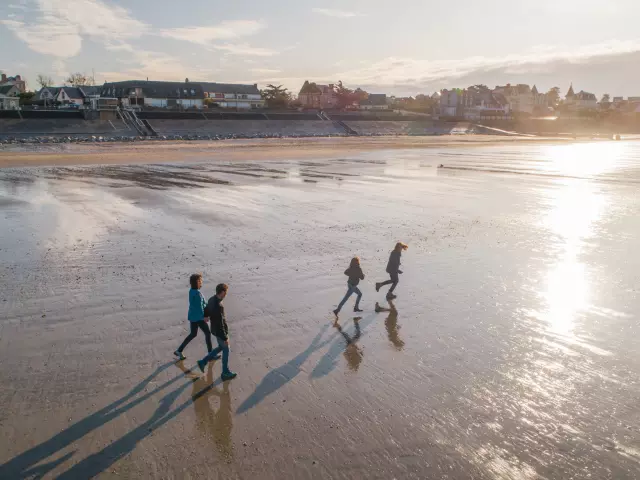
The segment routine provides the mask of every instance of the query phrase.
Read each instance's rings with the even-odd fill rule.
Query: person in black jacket
[[[205,357],[197,362],[198,366],[203,373],[208,361],[219,358],[219,355],[222,351],[222,375],[221,377],[223,381],[235,378],[237,374],[232,372],[228,367],[229,349],[230,344],[223,301],[227,294],[228,286],[222,283],[217,285],[216,290],[216,295],[210,298],[205,312],[210,318],[211,332],[216,338],[219,346],[213,350]]]
[[[395,299],[396,297],[393,292],[399,281],[399,274],[404,273],[399,269],[401,262],[401,254],[403,250],[407,250],[408,246],[402,242],[398,242],[390,255],[386,271],[390,276],[390,280],[376,284],[376,291],[379,291],[381,287],[390,284],[392,285],[387,294],[387,299]]]
[[[359,312],[363,311],[359,307],[359,303],[363,294],[361,292],[357,286],[361,280],[365,278],[360,265],[360,261],[359,257],[353,257],[348,268],[344,273],[348,278],[348,284],[347,282],[348,290],[344,297],[338,306],[333,312],[337,318],[342,307],[353,293],[358,294],[354,308],[354,312]]]

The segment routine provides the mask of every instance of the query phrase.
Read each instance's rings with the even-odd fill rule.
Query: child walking
[[[207,307],[207,312],[211,321],[211,329],[217,340],[218,346],[205,357],[201,360],[196,361],[198,366],[202,372],[209,361],[220,358],[218,354],[222,353],[222,373],[221,377],[223,381],[230,380],[238,375],[229,369],[228,364],[230,345],[227,325],[223,301],[227,294],[228,288],[227,284],[222,283],[217,285],[216,290],[216,295],[210,298]]]
[[[188,319],[190,326],[190,332],[178,349],[173,353],[180,360],[186,359],[182,352],[187,345],[196,337],[200,328],[204,333],[208,352],[212,351],[211,333],[205,319],[205,314],[206,302],[200,290],[202,286],[203,280],[201,274],[194,274],[190,276],[190,282]]]
[[[381,287],[390,284],[392,285],[387,294],[387,299],[395,299],[396,297],[393,292],[399,281],[399,274],[404,273],[399,269],[401,262],[401,254],[403,250],[407,250],[408,246],[402,242],[398,242],[390,255],[386,271],[390,276],[390,280],[376,284],[376,291],[379,291]]]
[[[348,268],[344,273],[348,278],[347,286],[348,288],[344,297],[338,306],[333,312],[336,317],[337,317],[341,309],[353,293],[356,293],[357,297],[354,308],[354,312],[362,312],[359,306],[362,294],[357,286],[361,280],[365,278],[360,265],[360,261],[359,257],[353,257]]]

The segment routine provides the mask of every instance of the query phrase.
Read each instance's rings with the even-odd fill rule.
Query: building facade
[[[339,102],[333,84],[324,85],[320,84],[312,83],[305,81],[298,95],[298,101],[306,108],[313,108],[320,109],[335,108]]]
[[[365,100],[360,101],[359,106],[359,110],[388,110],[389,107],[386,94],[369,94]]]
[[[228,84],[205,82],[200,83],[203,90],[205,100],[209,105],[214,104],[222,108],[229,108],[247,110],[264,108],[265,102],[260,93],[257,84],[250,85],[236,84]]]
[[[576,94],[574,91],[572,84],[565,97],[565,105],[572,111],[577,111],[596,110],[598,107],[597,97],[592,93],[581,91]]]
[[[19,93],[26,93],[26,82],[22,79],[20,75],[17,75],[13,77],[10,77],[3,73],[0,77],[0,86],[4,86],[11,85],[17,87]]]
[[[190,82],[139,81],[134,81],[109,82],[104,84],[100,92],[100,98],[116,98],[123,107],[150,108],[186,109],[202,109],[204,104],[204,94],[201,84]]]

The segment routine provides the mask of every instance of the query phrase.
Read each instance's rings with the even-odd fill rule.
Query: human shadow
[[[196,427],[203,437],[212,439],[220,455],[220,459],[228,463],[233,459],[234,453],[231,439],[232,423],[231,396],[229,388],[231,382],[224,382],[221,391],[214,385],[213,376],[213,360],[208,366],[206,377],[201,377],[192,383],[192,397],[196,418]],[[213,395],[219,397],[220,404],[218,409],[214,411],[209,400]]]
[[[72,456],[74,452],[68,453],[62,458],[43,465],[39,465],[42,461],[59,452],[91,432],[150,398],[150,397],[181,379],[182,375],[174,377],[141,396],[130,402],[135,396],[144,391],[151,381],[175,362],[169,362],[160,366],[152,373],[138,384],[124,396],[98,411],[86,417],[45,441],[18,455],[0,466],[0,479],[21,479],[39,477],[44,475]]]
[[[241,404],[237,410],[237,414],[242,414],[254,407],[267,397],[284,386],[300,373],[302,364],[306,361],[313,352],[321,348],[331,342],[334,336],[322,342],[320,341],[329,325],[324,325],[321,330],[314,338],[309,346],[302,352],[295,357],[279,367],[268,372],[252,394]]]
[[[98,452],[87,457],[59,476],[57,480],[74,480],[80,478],[91,478],[101,473],[134,450],[138,443],[150,435],[156,430],[178,415],[222,381],[218,379],[215,384],[209,385],[192,395],[190,399],[180,404],[172,410],[171,408],[176,399],[188,388],[189,383],[185,383],[164,396],[159,402],[159,406],[148,420]],[[186,370],[186,374],[191,374],[191,370]],[[197,379],[189,378],[195,383]]]
[[[396,350],[400,351],[404,348],[405,342],[399,337],[398,312],[392,299],[388,299],[389,308],[380,307],[378,303],[376,303],[376,312],[389,312],[389,314],[385,320],[385,327],[387,331],[389,341],[392,343]]]
[[[339,331],[347,342],[346,344],[341,340],[334,342],[309,375],[313,378],[319,378],[324,376],[331,372],[336,366],[339,355],[343,353],[347,353],[346,357],[349,365],[353,370],[357,370],[362,360],[362,351],[355,344],[355,342],[351,343],[357,335],[356,341],[360,339],[366,327],[371,324],[375,317],[374,315],[370,315],[362,321],[359,316],[357,321],[354,320],[356,331],[353,337],[343,332],[337,321],[333,324]]]

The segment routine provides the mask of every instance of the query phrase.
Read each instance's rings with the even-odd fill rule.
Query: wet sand
[[[25,144],[7,145],[0,149],[0,168],[8,167],[70,165],[121,164],[181,162],[196,162],[216,160],[226,161],[239,160],[271,160],[317,158],[323,159],[384,149],[417,149],[467,146],[472,145],[546,144],[575,143],[575,140],[564,138],[527,137],[486,135],[451,135],[427,137],[409,136],[299,138],[210,141],[154,141],[127,143],[49,144]]]
[[[168,163],[70,166],[85,154],[51,167],[0,169],[0,478],[253,478],[632,479],[640,477],[640,368],[638,311],[640,145],[629,141],[572,144],[496,144],[324,153],[324,158],[294,157],[227,159],[201,151]],[[204,273],[204,294],[209,297],[220,280],[231,285],[226,305],[231,334],[231,366],[240,376],[222,385],[219,361],[202,375],[192,367],[206,351],[201,333],[186,349],[187,361],[175,364],[171,354],[187,333],[188,275],[198,270]],[[398,239],[409,243],[393,310],[375,314],[374,303],[388,304],[372,285],[382,280],[389,250]],[[362,284],[364,312],[353,317],[350,300],[335,326],[331,313],[347,288],[343,272],[352,256],[360,255],[366,279]]]

